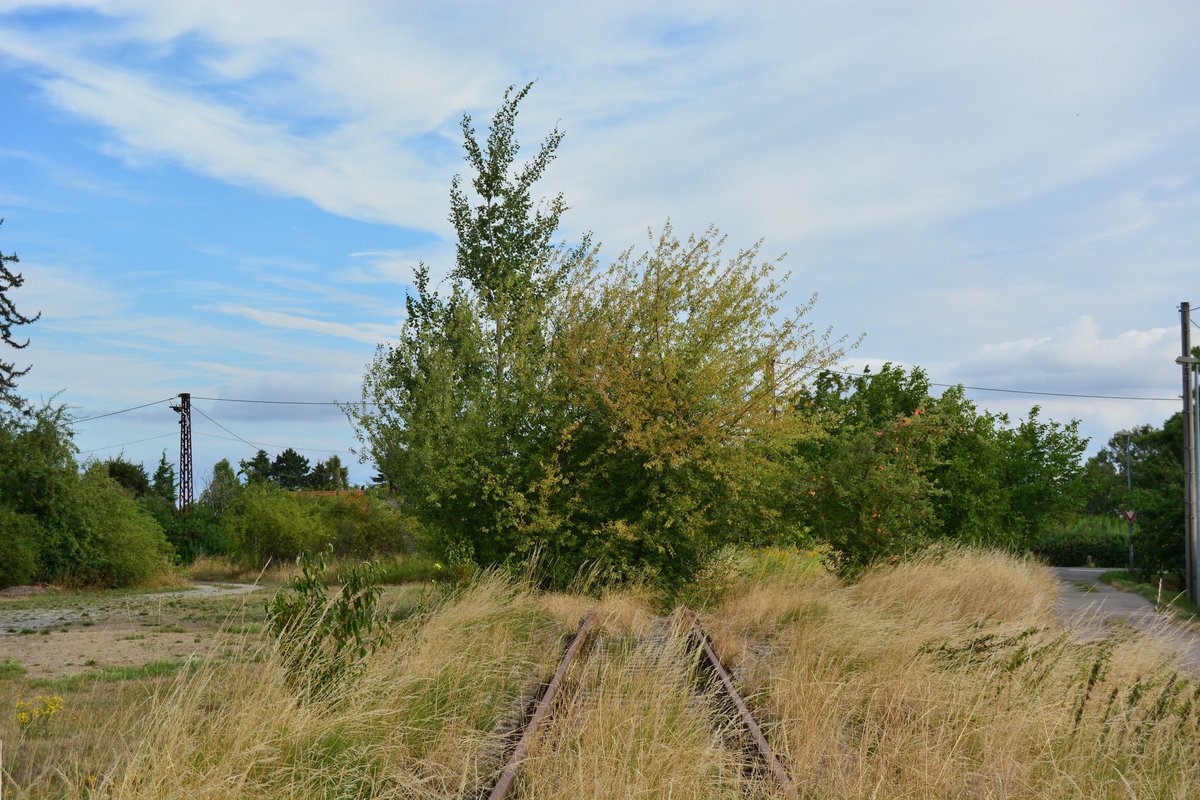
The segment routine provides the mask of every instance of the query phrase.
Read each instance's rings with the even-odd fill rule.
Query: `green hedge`
[[[1128,565],[1128,530],[1125,523],[1115,518],[1099,516],[1088,516],[1080,519],[1068,527],[1046,532],[1036,539],[1031,547],[1034,553],[1044,558],[1056,566],[1075,567],[1086,566],[1088,557],[1092,558],[1095,566],[1108,567],[1123,567]]]

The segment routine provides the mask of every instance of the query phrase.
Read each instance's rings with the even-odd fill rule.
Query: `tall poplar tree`
[[[554,245],[553,238],[566,206],[560,194],[542,203],[534,200],[533,189],[553,158],[563,133],[552,129],[531,159],[518,165],[519,144],[515,135],[518,107],[532,86],[507,91],[482,143],[468,115],[461,120],[466,160],[474,175],[468,183],[456,176],[451,185],[451,219],[457,235],[456,259],[446,297],[431,287],[428,267],[419,265],[412,293],[406,299],[407,318],[398,343],[379,349],[364,378],[362,405],[347,408],[364,450],[408,507],[445,538],[447,547],[464,550],[485,564],[503,559],[537,518],[527,499],[529,489],[539,482],[555,440],[555,404],[550,394],[552,366],[550,313],[571,268],[590,250],[586,241],[573,251]]]

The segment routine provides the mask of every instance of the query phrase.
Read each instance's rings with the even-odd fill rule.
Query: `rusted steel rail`
[[[539,725],[548,714],[559,691],[572,662],[581,648],[594,622],[594,612],[588,612],[568,647],[553,676],[535,709],[502,773],[488,796],[489,800],[501,800],[507,796],[515,781],[517,772],[532,743]]]
[[[711,641],[694,612],[684,607],[678,616],[687,628],[688,638],[701,653],[707,671],[719,681],[731,706],[735,709],[742,725],[754,743],[757,757],[768,770],[785,797],[797,800],[798,794],[793,782],[769,743],[750,709],[735,687],[732,677],[716,655]],[[514,784],[517,774],[536,736],[538,727],[550,713],[572,663],[582,648],[591,630],[595,615],[590,611],[584,618],[535,708],[500,776],[487,796],[488,800],[505,800]]]
[[[759,758],[767,768],[786,797],[791,798],[798,798],[798,793],[791,778],[767,740],[762,730],[750,709],[735,687],[732,677],[716,655],[710,638],[700,624],[696,614],[689,609],[683,608],[682,612],[683,620],[689,624],[689,634],[700,649],[709,669],[718,679],[739,716],[742,724],[754,742]]]

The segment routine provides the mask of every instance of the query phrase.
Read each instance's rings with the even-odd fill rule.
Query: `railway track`
[[[685,661],[684,672],[690,676],[692,700],[698,705],[715,702],[719,707],[712,716],[721,738],[740,754],[744,774],[756,776],[770,785],[769,797],[795,800],[798,796],[795,786],[752,711],[737,689],[731,673],[720,661],[709,637],[694,612],[684,607],[669,617],[658,620],[650,633],[639,638],[634,659],[625,664],[627,669],[652,671],[659,660]],[[572,677],[584,655],[602,634],[595,614],[589,611],[565,649],[564,654],[550,680],[546,683],[524,725],[514,732],[507,760],[494,784],[479,796],[494,800],[518,797],[519,778],[536,744],[556,718],[563,717],[568,708],[585,700],[590,694],[606,691],[603,685],[589,689],[579,685],[580,681]]]

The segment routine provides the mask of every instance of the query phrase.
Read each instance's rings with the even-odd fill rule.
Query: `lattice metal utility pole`
[[[181,510],[188,508],[193,503],[193,477],[190,393],[180,393],[180,404],[171,406],[172,409],[180,414],[179,482],[178,505]]]

